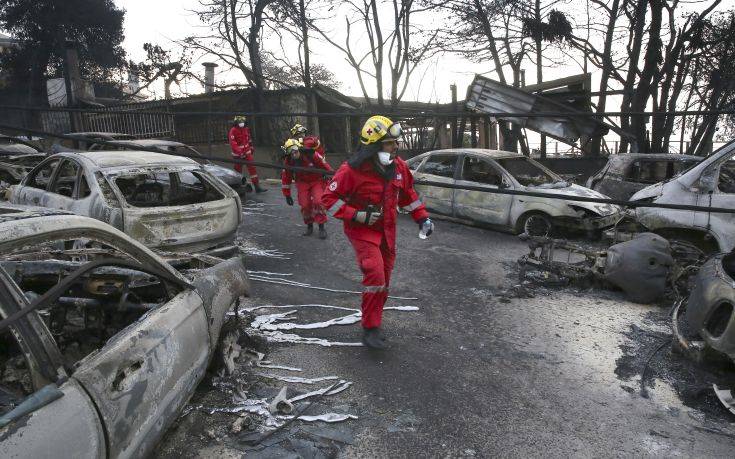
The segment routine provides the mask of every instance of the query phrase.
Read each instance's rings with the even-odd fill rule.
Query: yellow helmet
[[[242,115],[239,115],[234,117],[234,123],[237,124],[241,122],[243,123],[247,122],[247,120],[246,116]]]
[[[290,132],[293,137],[297,137],[302,136],[306,134],[307,130],[303,125],[299,124],[295,124],[291,129]]]
[[[281,148],[282,148],[284,155],[288,155],[293,154],[294,150],[298,151],[302,146],[302,145],[299,141],[299,140],[291,138],[287,140]]]
[[[397,139],[402,133],[401,125],[398,123],[394,123],[388,118],[384,116],[376,115],[369,118],[362,127],[360,139],[361,143],[366,145],[373,144],[380,141]]]

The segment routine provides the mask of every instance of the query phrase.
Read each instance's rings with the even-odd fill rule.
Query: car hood
[[[648,199],[654,199],[660,196],[663,192],[664,182],[660,183],[654,184],[640,190],[631,196],[629,200],[632,201],[636,201]]]
[[[610,199],[608,196],[591,189],[576,184],[572,184],[565,187],[555,188],[525,187],[528,191],[567,196],[575,196],[593,198]],[[603,216],[610,215],[621,211],[620,207],[615,205],[602,203],[572,201],[573,205],[579,207],[589,210]]]

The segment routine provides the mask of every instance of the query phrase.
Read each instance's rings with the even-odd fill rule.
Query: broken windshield
[[[565,184],[564,180],[560,177],[547,170],[538,164],[524,157],[519,157],[515,158],[496,159],[496,162],[515,178],[522,186],[538,186],[560,184]]]

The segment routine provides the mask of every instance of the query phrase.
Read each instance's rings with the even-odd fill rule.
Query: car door
[[[205,371],[210,353],[209,333],[205,309],[200,296],[190,287],[178,284],[180,291],[167,302],[152,310],[111,338],[101,350],[83,359],[72,376],[81,383],[88,392],[101,414],[109,442],[109,457],[143,456],[151,450],[166,429],[176,419],[172,414],[188,400]],[[165,267],[159,267],[157,272],[165,272]],[[172,283],[170,279],[161,281]]]
[[[510,195],[488,193],[480,191],[462,190],[456,190],[455,197],[455,215],[460,218],[486,224],[508,226],[510,222],[510,212],[513,202],[514,196]],[[456,184],[491,189],[510,188],[510,181],[504,175],[501,169],[488,159],[473,155],[464,155]]]
[[[11,202],[18,204],[40,206],[44,206],[45,196],[51,184],[55,173],[61,161],[58,157],[56,158],[50,158],[40,164],[33,170],[29,174],[15,189],[11,197]]]
[[[455,184],[455,176],[457,165],[460,155],[456,153],[433,153],[427,157],[414,175],[416,181],[419,182],[423,180],[449,184]],[[454,189],[427,185],[416,184],[415,187],[421,196],[422,200],[430,211],[444,215],[453,216]]]
[[[11,422],[0,430],[0,457],[18,457],[51,458],[63,457],[102,458],[107,457],[104,433],[101,421],[93,404],[86,392],[76,380],[64,378],[61,368],[61,358],[53,338],[38,314],[34,311],[19,319],[8,328],[13,332],[11,342],[25,357],[27,371],[31,372],[30,378],[35,390],[24,399],[20,398],[15,405],[17,410],[4,413],[2,418]],[[6,271],[0,267],[0,317],[5,318],[21,309],[28,307],[28,300]],[[34,405],[28,414],[20,416],[17,406],[22,403],[31,403],[34,398],[45,398],[49,403]],[[52,381],[65,380],[60,386]],[[0,333],[8,333],[7,328]]]
[[[703,190],[697,194],[697,205],[704,207],[714,207],[735,209],[735,156],[720,164],[717,171],[714,189],[710,192]],[[704,211],[697,211],[694,218],[695,226],[711,231],[719,237],[721,245],[720,250],[729,251],[735,246],[735,213],[712,213]]]

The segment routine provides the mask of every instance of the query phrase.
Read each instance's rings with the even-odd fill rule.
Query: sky
[[[123,45],[131,59],[140,61],[145,57],[142,46],[146,42],[154,42],[164,47],[174,41],[196,33],[201,24],[193,11],[198,5],[197,0],[115,0],[116,5],[126,10],[125,21],[125,40]],[[475,74],[489,71],[492,67],[490,63],[475,63],[449,54],[433,58],[422,63],[415,72],[403,100],[420,100],[426,102],[447,102],[451,101],[450,84],[457,84],[459,97],[462,100],[466,88],[471,82]],[[336,74],[343,85],[339,88],[345,94],[358,96],[362,94],[353,69],[345,61],[338,50],[328,43],[312,39],[312,62],[324,64]],[[545,70],[545,79],[581,73],[581,70],[575,63],[563,68],[553,68]],[[217,82],[241,80],[239,72],[226,72],[223,68],[218,67]],[[194,93],[201,91],[201,84],[193,81],[185,88],[187,92]],[[278,47],[273,37],[265,36],[265,44],[275,51]],[[333,32],[340,42],[344,40],[344,31],[337,27]],[[530,69],[527,73],[527,82],[531,85],[534,73]],[[201,62],[194,66],[202,69]]]

